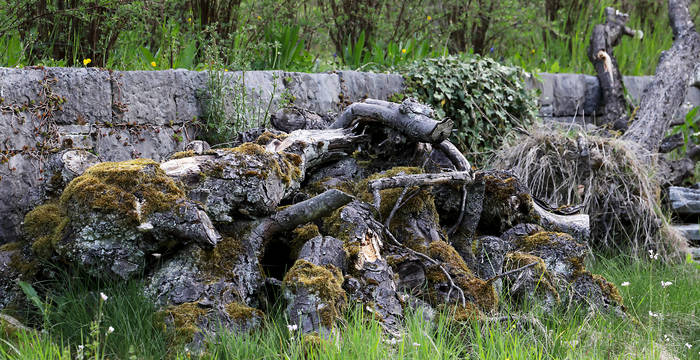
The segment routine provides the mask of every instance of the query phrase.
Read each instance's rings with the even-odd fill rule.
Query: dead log
[[[625,89],[616,59],[613,53],[613,48],[618,45],[624,35],[633,36],[639,33],[625,25],[629,19],[629,15],[609,7],[605,9],[606,23],[596,25],[593,30],[588,51],[588,57],[595,67],[602,93],[603,107],[603,116],[598,118],[597,125],[601,126],[609,125],[619,130],[627,129],[627,113],[629,106],[624,96]]]
[[[669,18],[674,37],[674,42],[671,48],[663,53],[659,62],[653,82],[648,86],[641,100],[637,117],[623,136],[622,139],[637,143],[644,149],[652,153],[656,153],[673,118],[674,114],[682,102],[696,66],[700,61],[700,36],[695,29],[688,7],[690,0],[669,0]]]
[[[416,141],[434,144],[439,143],[448,138],[452,130],[453,122],[449,119],[444,119],[439,121],[434,118],[434,111],[428,106],[421,104],[410,99],[406,99],[399,105],[378,100],[369,100],[363,103],[355,103],[347,107],[329,127],[331,129],[349,128],[359,119],[376,122],[399,131],[406,136]]]
[[[392,177],[382,178],[368,182],[369,191],[373,194],[374,198],[373,203],[375,208],[379,208],[381,201],[380,191],[385,189],[402,187],[404,188],[449,184],[464,184],[472,181],[471,171],[461,171],[459,172],[435,173],[421,174],[397,175]]]

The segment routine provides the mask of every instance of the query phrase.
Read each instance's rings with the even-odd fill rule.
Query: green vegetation
[[[474,159],[480,165],[491,151],[499,146],[515,126],[526,126],[534,121],[537,109],[534,96],[526,89],[522,81],[524,75],[521,69],[502,65],[491,59],[478,57],[465,61],[455,57],[443,57],[435,59],[425,59],[408,66],[405,71],[407,89],[405,93],[433,106],[439,117],[448,117],[455,122],[455,131],[451,139],[470,160]]]
[[[644,31],[642,40],[626,38],[615,51],[623,74],[633,75],[652,74],[661,51],[669,47],[672,41],[666,11],[666,1],[587,0],[484,0],[476,1],[448,0],[433,4],[418,0],[397,1],[381,0],[282,1],[278,0],[247,1],[235,0],[208,1],[170,0],[122,1],[100,0],[0,0],[0,66],[24,66],[28,65],[101,67],[124,70],[158,70],[174,68],[207,69],[211,65],[206,53],[209,45],[217,43],[223,69],[246,70],[328,71],[341,68],[382,70],[397,69],[416,60],[440,57],[448,54],[466,56],[477,54],[522,67],[531,72],[594,72],[585,54],[593,26],[603,20],[603,8],[613,6],[630,14],[630,27]],[[697,18],[700,4],[693,2],[691,13]]]
[[[142,283],[135,280],[119,284],[91,282],[78,274],[62,274],[57,282],[41,285],[49,290],[46,299],[40,302],[45,313],[44,332],[18,332],[0,341],[0,357],[11,359],[67,359],[77,357],[79,349],[96,348],[104,358],[117,359],[201,358],[206,359],[266,359],[273,358],[300,359],[500,359],[655,359],[673,356],[687,359],[700,358],[700,265],[689,260],[685,264],[671,265],[652,260],[644,262],[620,256],[613,258],[598,258],[588,267],[595,273],[599,273],[617,286],[627,309],[628,317],[622,318],[612,314],[593,315],[582,309],[572,308],[565,312],[565,304],[551,313],[534,304],[514,310],[507,298],[500,306],[501,320],[477,314],[462,317],[460,308],[453,321],[453,308],[444,308],[431,325],[420,311],[409,311],[404,326],[405,336],[400,340],[394,340],[383,334],[380,325],[358,307],[352,307],[346,315],[346,321],[340,327],[340,336],[325,340],[312,336],[303,336],[288,328],[281,305],[270,311],[262,328],[247,334],[220,333],[217,337],[207,340],[202,355],[175,343],[177,333],[164,329],[162,314],[142,293]],[[101,292],[107,296],[107,300],[101,301]],[[40,322],[42,312],[35,308]],[[115,330],[107,335],[110,325]]]

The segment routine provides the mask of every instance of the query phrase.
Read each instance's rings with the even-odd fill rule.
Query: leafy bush
[[[482,164],[488,153],[499,146],[513,127],[530,125],[535,118],[537,109],[534,96],[525,87],[522,80],[525,75],[521,69],[502,65],[491,59],[478,57],[463,60],[454,56],[426,59],[411,64],[403,71],[407,88],[403,95],[414,97],[433,106],[439,116],[451,118],[455,124],[452,139],[457,146],[478,164]]]

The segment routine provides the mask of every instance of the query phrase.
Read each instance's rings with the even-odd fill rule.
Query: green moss
[[[456,274],[469,276],[473,276],[473,274],[457,251],[450,245],[443,241],[432,241],[428,247],[428,255],[434,259],[441,261],[449,265]]]
[[[346,303],[346,296],[345,292],[342,288],[343,278],[341,271],[336,267],[332,265],[327,265],[323,267],[313,264],[305,260],[301,259],[296,261],[294,265],[287,273],[284,278],[283,282],[287,288],[296,291],[296,286],[301,286],[318,295],[321,301],[326,304],[323,310],[319,310],[322,325],[331,328],[334,324],[336,319],[341,315]]]
[[[256,144],[264,146],[276,139],[281,141],[285,139],[290,135],[286,134],[281,134],[277,135],[267,131],[266,131],[258,137],[255,141]]]
[[[118,214],[131,221],[139,222],[141,217],[156,212],[165,211],[175,206],[176,201],[184,197],[184,192],[160,169],[159,164],[149,159],[138,159],[121,162],[107,162],[98,164],[90,168],[82,175],[73,180],[65,189],[60,199],[60,204],[64,209],[70,202],[76,202],[95,211]],[[142,204],[138,210],[136,203],[139,199]]]
[[[196,153],[192,150],[189,150],[185,151],[177,152],[170,157],[171,160],[184,158],[188,157],[192,157],[196,155]]]
[[[235,231],[221,230],[222,238],[213,249],[201,251],[198,263],[201,270],[213,277],[232,277],[236,275],[232,273],[234,263],[241,255],[245,249],[243,242],[244,237],[249,233],[255,224],[251,221],[238,223]]]
[[[54,230],[63,220],[62,211],[58,204],[50,203],[38,206],[25,215],[23,223],[23,231],[31,238],[36,238],[53,234]]]
[[[328,182],[336,179],[329,177],[325,177],[320,180],[306,185],[305,185],[303,189],[304,192],[311,196],[315,196],[322,193],[327,190],[332,189],[337,189],[344,192],[348,194],[354,194],[355,192],[356,184],[350,181],[340,181],[333,184],[329,186]]]
[[[228,304],[224,307],[227,313],[232,320],[239,322],[246,321],[254,317],[262,318],[264,315],[264,313],[258,309],[253,308],[237,302],[232,303]]]
[[[317,236],[321,235],[319,231],[318,226],[312,223],[305,224],[307,225],[300,226],[293,230],[294,235],[291,241],[290,248],[290,259],[297,259],[300,251],[304,244],[309,240]]]
[[[298,155],[284,152],[276,153],[266,151],[264,147],[254,143],[245,143],[237,147],[213,150],[209,150],[204,154],[211,155],[219,155],[227,153],[233,155],[251,156],[256,158],[262,164],[261,171],[249,175],[255,175],[262,179],[268,178],[271,171],[286,184],[299,180],[302,176],[300,166],[304,160]],[[222,177],[224,168],[228,165],[221,163],[203,171],[206,176]]]
[[[464,306],[459,305],[448,307],[442,304],[441,308],[446,308],[452,315],[452,319],[458,322],[462,322],[473,321],[481,319],[485,316],[476,304],[470,303],[465,303],[467,304]]]
[[[570,235],[565,233],[553,232],[542,231],[523,238],[519,238],[517,241],[517,244],[521,250],[526,252],[531,251],[543,245],[549,245],[553,243],[558,239],[562,237],[570,237]]]
[[[38,206],[27,214],[24,219],[24,230],[25,234],[32,243],[31,249],[38,257],[46,259],[51,256],[56,245],[61,239],[65,228],[69,222],[62,209],[58,204],[52,203],[48,203],[43,205]]]
[[[455,283],[465,292],[465,295],[470,295],[474,300],[479,309],[486,312],[492,312],[497,310],[499,301],[497,293],[492,284],[475,277],[469,278],[467,275],[454,279]]]
[[[199,304],[195,302],[191,302],[178,305],[171,305],[164,310],[165,317],[170,319],[174,328],[176,344],[185,344],[191,342],[194,338],[194,336],[199,330],[197,323],[200,319],[206,315],[207,311],[199,306]]]
[[[591,274],[594,281],[600,288],[604,295],[618,304],[618,305],[623,306],[623,299],[620,293],[618,288],[612,283],[608,281],[603,276],[595,274]]]
[[[0,251],[19,251],[23,248],[23,244],[20,242],[9,242],[11,243],[7,243],[0,246]]]

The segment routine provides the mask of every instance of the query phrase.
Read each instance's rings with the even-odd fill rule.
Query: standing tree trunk
[[[693,70],[700,61],[700,36],[697,32],[689,12],[689,0],[669,0],[669,15],[674,37],[674,42],[671,48],[662,54],[652,83],[647,87],[641,101],[637,116],[627,132],[623,135],[622,139],[638,143],[643,148],[652,153],[657,152],[666,131],[673,119],[674,114],[681,104],[685,96]]]
[[[612,49],[619,44],[623,35],[634,36],[637,32],[626,26],[629,16],[609,7],[605,9],[606,15],[606,24],[599,24],[594,27],[591,37],[588,52],[588,57],[595,67],[603,98],[603,116],[597,119],[597,126],[611,126],[617,130],[625,130],[627,126],[627,113],[629,106],[624,95],[625,89],[621,74]]]

